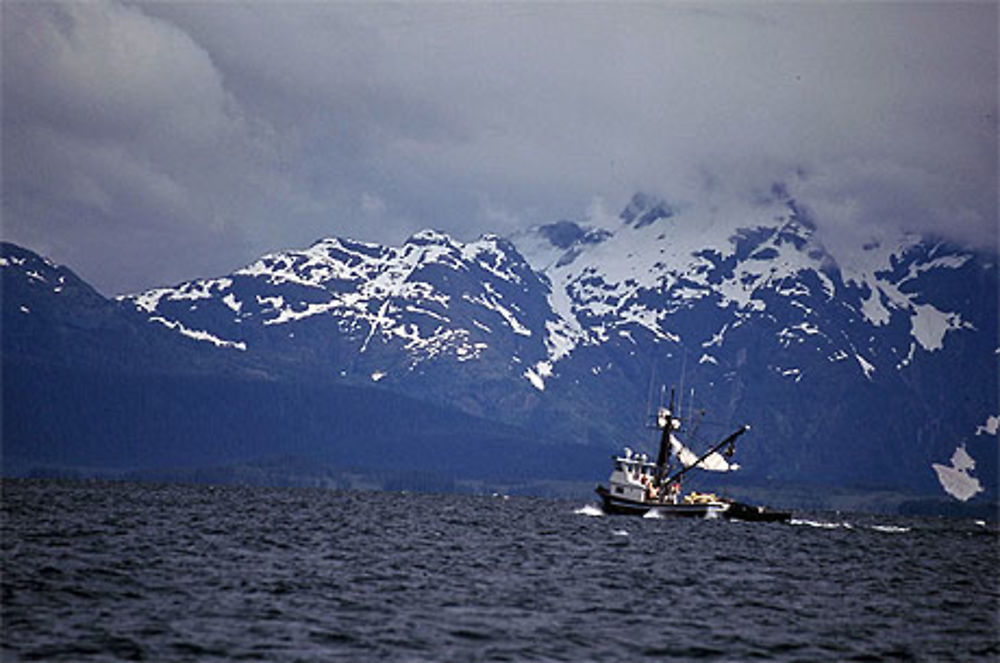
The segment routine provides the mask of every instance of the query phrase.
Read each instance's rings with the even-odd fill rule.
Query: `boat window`
[[[623,471],[623,464],[620,462],[616,462],[613,468],[617,471]]]

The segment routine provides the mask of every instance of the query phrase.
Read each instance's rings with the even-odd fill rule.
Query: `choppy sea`
[[[584,498],[576,502],[543,499],[97,482],[2,481],[2,660],[7,661],[686,661],[994,661],[1000,659],[1000,543],[995,525],[960,520],[798,513],[791,524],[666,520],[604,516]]]

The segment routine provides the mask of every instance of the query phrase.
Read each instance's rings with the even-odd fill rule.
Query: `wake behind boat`
[[[788,522],[792,513],[761,506],[749,505],[709,493],[683,492],[682,483],[687,473],[696,468],[722,471],[735,470],[738,466],[728,461],[735,451],[735,440],[748,430],[750,426],[743,426],[698,457],[677,439],[674,433],[680,426],[680,420],[673,414],[673,397],[671,407],[659,409],[656,426],[662,431],[657,459],[652,463],[645,454],[639,454],[626,447],[623,455],[614,457],[608,488],[600,484],[595,490],[602,500],[602,509],[608,514],[643,515],[667,517],[721,518],[765,522]]]

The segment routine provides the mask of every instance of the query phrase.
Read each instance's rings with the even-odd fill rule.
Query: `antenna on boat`
[[[647,401],[646,414],[647,418],[651,416],[653,412],[652,406],[654,395],[656,375],[656,363],[654,362],[651,373],[647,393]]]
[[[652,420],[651,428],[655,431],[660,428],[659,420],[664,409],[664,399],[665,385],[661,385],[656,403],[656,409],[651,408],[647,409],[647,417]],[[652,405],[653,387],[651,383],[650,388],[650,406]]]
[[[687,420],[692,423],[694,419],[694,402],[695,388],[693,385],[690,390],[689,407],[689,414]]]
[[[679,396],[677,406],[677,412],[680,416],[683,412],[683,405],[684,385],[686,374],[686,369],[687,353],[686,351],[682,353],[682,363],[680,383],[678,388]],[[671,409],[673,410],[673,405],[671,405]]]

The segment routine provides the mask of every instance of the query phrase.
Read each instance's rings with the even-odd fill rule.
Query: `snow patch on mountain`
[[[875,326],[880,326],[890,323],[892,310],[901,312],[909,318],[911,336],[925,351],[932,352],[942,348],[945,335],[950,331],[975,328],[972,324],[964,320],[958,312],[943,311],[931,304],[918,304],[919,294],[905,294],[898,285],[882,280],[867,283],[872,292],[869,297],[863,300],[862,313]],[[943,260],[938,263],[939,267],[957,268],[964,264],[965,260]],[[913,278],[912,274],[901,280],[900,284],[907,282]]]
[[[488,310],[494,311],[500,315],[513,333],[528,337],[532,335],[531,330],[523,324],[513,312],[517,305],[512,303],[509,307],[502,304],[502,295],[488,283],[483,283],[484,294],[475,295],[464,294],[463,299],[472,303],[479,305]]]
[[[967,501],[984,490],[979,480],[969,473],[976,467],[975,461],[968,453],[964,444],[957,447],[950,460],[950,466],[936,463],[932,464],[932,468],[937,475],[939,482],[946,493],[963,502]]]
[[[286,307],[283,301],[277,306],[275,306],[271,309],[278,314],[274,317],[263,321],[263,324],[267,326],[283,324],[312,317],[313,316],[328,312],[338,307],[341,302],[333,301],[325,303],[312,304],[303,302],[301,303],[302,309],[298,310],[292,307]]]
[[[211,300],[220,293],[228,290],[232,285],[232,280],[227,278],[207,279],[188,282],[172,288],[161,288],[153,289],[138,295],[116,297],[120,301],[129,300],[139,309],[147,313],[152,313],[156,311],[162,299],[178,302],[185,301]]]
[[[866,378],[871,381],[873,375],[876,371],[876,367],[871,362],[861,355],[856,352],[854,355]]]
[[[970,323],[963,321],[959,313],[943,312],[931,305],[913,305],[911,320],[912,334],[923,348],[930,352],[943,348],[944,337],[948,331],[963,329],[975,329]]]
[[[1000,415],[990,415],[986,420],[986,422],[976,428],[975,435],[983,435],[996,436],[1000,430]]]
[[[891,238],[883,237],[864,246],[862,251],[856,251],[844,256],[841,268],[845,282],[858,286],[868,293],[862,301],[862,313],[872,325],[881,326],[890,323],[894,311],[908,316],[911,336],[927,353],[942,349],[945,335],[951,331],[975,328],[957,312],[944,310],[928,303],[922,303],[922,293],[912,287],[922,275],[935,270],[957,270],[965,266],[972,258],[972,254],[963,252],[937,254],[944,250],[940,244],[930,250],[930,260],[913,260],[898,279],[892,280],[892,273],[898,262],[910,256],[921,246],[922,238],[911,233],[903,233]]]
[[[545,391],[545,379],[553,376],[551,362],[542,361],[537,363],[533,366],[526,369],[523,374],[536,389],[540,391]]]
[[[246,343],[242,341],[233,341],[221,339],[214,335],[206,331],[202,330],[191,329],[176,321],[171,321],[159,316],[151,316],[149,320],[176,331],[182,335],[195,340],[207,342],[221,348],[232,348],[246,352],[247,347]]]

